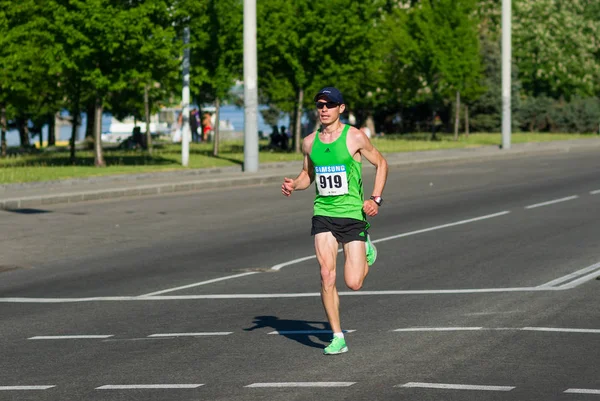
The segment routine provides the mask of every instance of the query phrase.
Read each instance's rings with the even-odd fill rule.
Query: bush
[[[586,133],[598,132],[600,121],[600,99],[596,98],[573,98],[569,103],[562,100],[556,100],[543,96],[540,97],[525,99],[517,113],[522,123],[520,128],[524,131],[537,132],[553,132]]]
[[[557,131],[573,133],[587,133],[598,132],[600,121],[600,99],[596,98],[576,98],[565,104],[556,103],[554,109],[554,120],[555,126],[553,131]]]

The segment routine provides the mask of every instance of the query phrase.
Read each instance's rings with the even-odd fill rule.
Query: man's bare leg
[[[341,327],[339,311],[339,297],[336,285],[336,264],[338,245],[337,241],[333,235],[329,232],[315,234],[315,246],[317,259],[320,265],[321,281],[321,299],[330,325],[334,333],[338,333],[342,332]]]
[[[361,241],[353,241],[343,245],[345,257],[344,274],[345,282],[349,289],[356,291],[362,287],[364,280],[368,274],[369,268],[366,258],[365,247],[365,242]]]

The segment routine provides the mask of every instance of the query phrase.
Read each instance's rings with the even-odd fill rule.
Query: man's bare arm
[[[288,178],[284,178],[284,182],[282,185],[282,194],[289,197],[294,190],[303,190],[307,188],[311,185],[315,178],[313,165],[309,155],[314,137],[313,135],[312,135],[304,139],[302,149],[304,154],[303,167],[299,175],[294,179]]]

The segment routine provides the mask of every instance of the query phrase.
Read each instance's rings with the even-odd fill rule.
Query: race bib
[[[345,165],[336,165],[334,166],[321,166],[315,167],[316,183],[319,195],[324,196],[338,196],[348,194],[348,182],[346,169]]]

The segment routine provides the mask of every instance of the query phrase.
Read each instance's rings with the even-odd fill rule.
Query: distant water
[[[231,105],[225,105],[220,108],[220,119],[224,121],[229,120],[233,126],[235,131],[244,132],[244,109]],[[60,127],[57,141],[68,141],[71,136],[72,127],[69,125]],[[17,130],[9,130],[7,133],[7,142],[8,146],[17,146],[20,144],[19,139],[19,135]],[[265,123],[260,112],[258,114],[258,130],[267,135],[272,132],[272,128]],[[111,114],[104,114],[102,118],[102,132],[109,132],[112,119]],[[85,135],[85,129],[87,121],[87,117],[84,112],[82,115],[82,123],[78,130],[78,140],[83,139]],[[287,117],[279,120],[278,126],[284,126],[289,127],[289,118]],[[47,142],[48,128],[46,124],[42,130],[43,140]],[[30,143],[39,142],[39,137],[30,138]],[[262,109],[268,107],[263,105],[258,108]],[[66,116],[69,114],[65,113],[62,115]]]

